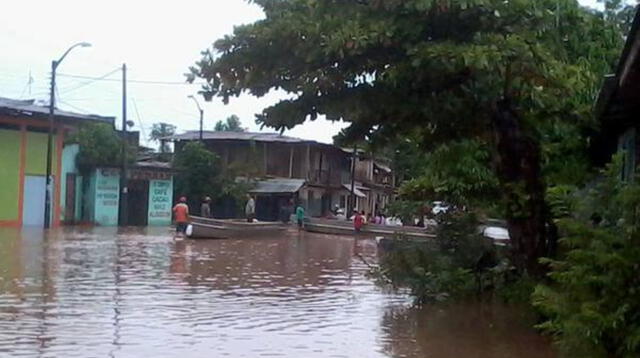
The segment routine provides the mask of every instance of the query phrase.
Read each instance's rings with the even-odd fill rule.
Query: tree
[[[176,177],[175,192],[179,195],[183,195],[187,197],[190,204],[194,205],[199,203],[202,198],[208,196],[216,200],[223,198],[231,198],[235,199],[236,205],[244,200],[244,197],[250,188],[252,183],[244,183],[236,181],[236,173],[232,171],[223,172],[221,169],[220,158],[215,154],[207,149],[202,143],[193,141],[188,143],[176,152],[174,159],[173,166],[178,172]]]
[[[243,128],[239,117],[235,115],[231,115],[224,121],[218,121],[215,126],[214,130],[217,131],[242,132],[245,132],[247,129]]]
[[[122,161],[122,140],[118,134],[111,125],[104,123],[88,123],[81,126],[78,131],[68,138],[67,143],[74,143],[79,145],[79,152],[76,160],[78,168],[83,172],[101,166],[119,166]],[[129,152],[127,157],[131,163],[136,156],[136,148],[129,147]]]
[[[176,126],[166,123],[161,122],[153,124],[151,132],[149,138],[152,141],[161,143],[159,149],[162,154],[166,153],[170,151],[166,138],[174,135],[176,131]]]
[[[187,196],[190,201],[196,203],[204,197],[213,195],[220,192],[219,182],[221,173],[219,159],[215,154],[207,150],[203,144],[199,142],[188,142],[181,150],[177,152],[174,161],[174,168],[178,170],[178,174],[176,178],[176,194]]]
[[[236,27],[233,34],[217,41],[191,69],[190,79],[203,78],[207,83],[201,92],[205,97],[220,96],[224,102],[245,92],[261,97],[273,89],[280,89],[294,95],[258,113],[257,122],[280,130],[290,128],[323,114],[330,120],[343,120],[351,123],[345,133],[347,138],[377,140],[415,131],[431,147],[454,140],[477,140],[488,144],[494,163],[493,167],[506,203],[506,216],[513,246],[513,262],[521,272],[542,273],[537,258],[549,254],[554,246],[546,226],[552,226],[545,201],[545,185],[542,166],[541,129],[551,122],[579,123],[586,118],[597,82],[590,59],[606,62],[603,37],[611,36],[611,47],[620,42],[615,31],[603,31],[601,18],[579,6],[575,0],[508,1],[496,0],[373,0],[363,1],[255,0],[265,11],[265,19],[252,24]]]

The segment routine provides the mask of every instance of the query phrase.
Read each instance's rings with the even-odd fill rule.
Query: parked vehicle
[[[450,210],[450,206],[444,202],[442,201],[434,201],[433,204],[432,212],[434,215],[438,215],[442,213],[446,213]]]

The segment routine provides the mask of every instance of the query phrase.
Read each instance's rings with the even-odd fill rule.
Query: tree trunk
[[[507,98],[496,103],[493,116],[494,136],[496,147],[496,170],[506,201],[506,218],[512,246],[512,259],[514,264],[519,272],[537,276],[545,273],[537,259],[548,254],[549,242],[545,223],[547,214],[545,199],[545,189],[542,177],[540,159],[540,145],[536,139],[525,133],[520,118]]]

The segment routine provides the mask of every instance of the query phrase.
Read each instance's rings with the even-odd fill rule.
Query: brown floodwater
[[[413,308],[410,296],[378,287],[367,275],[369,265],[375,264],[377,255],[375,241],[292,231],[272,239],[175,241],[168,229],[128,229],[94,228],[51,231],[46,237],[41,230],[0,229],[0,356],[23,357],[325,357],[375,358],[379,357],[438,358],[540,358],[555,357],[548,340],[532,331],[530,318],[517,308],[493,303],[470,302]]]

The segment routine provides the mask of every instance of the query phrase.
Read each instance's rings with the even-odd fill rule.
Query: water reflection
[[[52,231],[45,240],[42,231],[0,230],[0,353],[18,357],[45,356],[83,357],[96,356],[127,357],[208,357],[215,356],[248,357],[275,356],[292,357],[528,357],[518,345],[527,346],[540,357],[549,357],[548,344],[514,318],[514,312],[493,311],[487,320],[480,305],[472,304],[450,310],[410,308],[410,299],[404,295],[384,292],[367,278],[367,262],[376,262],[375,242],[291,231],[282,237],[254,240],[230,240],[174,241],[168,229],[118,229],[97,228]],[[502,322],[506,325],[487,329],[486,322]]]

